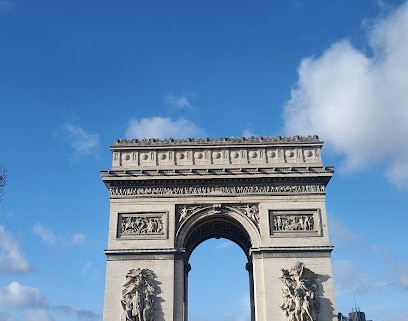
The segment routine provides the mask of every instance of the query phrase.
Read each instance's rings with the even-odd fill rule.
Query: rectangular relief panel
[[[132,212],[130,213],[119,213],[118,216],[117,237],[120,239],[168,239],[168,212]]]
[[[320,212],[320,209],[298,209],[294,210],[269,210],[269,215],[270,237],[294,237],[317,236],[321,236],[322,232]]]

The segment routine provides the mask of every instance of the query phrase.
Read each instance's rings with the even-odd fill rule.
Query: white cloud
[[[56,243],[57,238],[55,234],[50,229],[43,226],[39,223],[38,223],[33,226],[33,233],[38,236],[46,243],[51,245],[55,245]]]
[[[356,248],[356,246],[362,244],[364,240],[363,236],[349,229],[348,227],[331,215],[328,215],[330,230],[329,229],[331,243],[336,246],[351,246],[352,248]]]
[[[247,129],[246,128],[243,132],[242,136],[245,137],[251,137],[256,136],[251,130]]]
[[[26,309],[34,309],[46,307],[48,304],[46,299],[44,295],[36,288],[21,285],[17,282],[12,282],[6,287],[0,288],[0,304],[5,307],[9,308]]]
[[[333,269],[334,278],[337,292],[336,290],[337,295],[341,295],[343,293],[367,293],[373,291],[378,285],[375,279],[361,273],[359,268],[353,261],[344,259],[346,260],[338,260],[334,262]]]
[[[326,50],[321,56],[303,59],[298,69],[299,77],[296,88],[292,90],[291,99],[284,107],[285,130],[287,134],[317,134],[336,151],[346,156],[345,170],[357,170],[378,163],[384,163],[387,169],[386,174],[389,180],[400,188],[408,188],[408,144],[404,141],[408,135],[408,91],[406,75],[408,74],[408,15],[408,3],[406,3],[384,19],[378,21],[370,28],[367,40],[372,51],[371,56],[353,47],[348,40],[339,41]]]
[[[214,250],[220,250],[231,247],[234,244],[230,241],[224,241],[211,248]]]
[[[185,109],[189,110],[193,109],[188,97],[186,95],[178,96],[177,96],[170,95],[165,98],[166,103],[170,105],[179,109]]]
[[[5,230],[4,226],[0,225],[0,274],[9,273],[21,273],[30,271],[31,267],[27,260],[24,256],[20,248],[18,240],[10,233]]]
[[[86,237],[86,236],[80,233],[73,233],[70,238],[69,244],[75,246],[80,246],[84,244]]]
[[[408,263],[398,263],[396,266],[396,281],[395,281],[397,285],[401,286],[406,289],[408,289]]]
[[[90,272],[94,265],[94,263],[90,261],[88,261],[83,267],[80,272],[80,274],[83,278],[84,277],[88,276],[89,272]]]
[[[14,316],[7,312],[0,311],[0,320],[5,321],[15,321],[17,320]]]
[[[77,124],[67,122],[63,126],[63,133],[65,138],[69,143],[74,151],[79,154],[85,154],[90,152],[98,148],[99,144],[99,138],[97,134],[86,131]]]
[[[26,319],[29,321],[54,321],[54,319],[51,315],[49,311],[45,309],[34,309],[36,310],[31,310],[26,313]]]
[[[203,135],[203,131],[191,121],[181,118],[174,121],[169,118],[163,117],[154,117],[150,118],[144,118],[140,120],[134,119],[130,120],[125,134],[127,139],[140,138],[138,139],[149,138],[156,138],[160,139],[167,138],[184,138],[201,136]]]
[[[98,314],[88,310],[84,310],[76,308],[71,306],[60,305],[55,307],[55,310],[64,314],[71,317],[75,317],[78,321],[100,321],[103,319],[102,318],[101,314]]]
[[[67,234],[63,235],[54,233],[51,229],[44,226],[40,223],[38,223],[33,226],[33,233],[38,236],[39,236],[42,241],[50,245],[56,245],[57,243],[62,244],[66,246],[80,246],[84,244],[86,239],[86,236],[80,233],[76,232],[71,234]]]

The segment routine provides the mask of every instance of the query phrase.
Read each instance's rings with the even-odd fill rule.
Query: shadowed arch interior
[[[188,259],[195,248],[204,241],[211,238],[224,238],[234,242],[241,247],[247,257],[248,257],[251,246],[251,241],[249,236],[242,225],[231,217],[227,215],[218,215],[216,216],[212,215],[204,218],[196,222],[189,230],[185,238],[184,245],[186,252],[186,258]]]

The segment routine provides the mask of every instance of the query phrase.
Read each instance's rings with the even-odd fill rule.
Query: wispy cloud
[[[63,124],[63,134],[65,139],[70,145],[74,152],[78,154],[85,154],[89,153],[93,151],[99,147],[99,136],[95,133],[87,131],[77,124],[71,122],[67,122]]]
[[[74,233],[70,236],[69,243],[71,245],[76,246],[80,246],[84,244],[86,237],[86,236],[80,233]]]
[[[384,291],[385,287],[390,291],[394,291],[398,288],[402,290],[408,290],[408,262],[402,261],[397,257],[392,249],[381,244],[369,244],[363,235],[354,231],[331,215],[330,214],[329,219],[331,242],[337,247],[343,247],[343,251],[347,254],[345,258],[339,259],[334,261],[333,269],[337,295],[351,295],[353,292],[365,295],[365,294],[376,293],[380,291]],[[358,265],[356,260],[351,258],[358,256],[364,255],[364,262]],[[371,266],[372,262],[375,262],[375,268]]]
[[[408,71],[408,12],[408,2],[381,20],[377,20],[368,30],[367,42],[371,50],[372,56],[355,48],[347,39],[334,44],[320,56],[303,59],[298,69],[299,77],[296,88],[292,90],[290,101],[284,107],[285,130],[287,134],[318,134],[337,152],[346,155],[344,170],[358,170],[377,163],[384,163],[387,169],[385,174],[392,183],[401,188],[408,188],[408,145],[405,140],[408,135],[408,92],[406,82]]]
[[[165,102],[169,105],[178,109],[190,110],[194,108],[193,107],[188,96],[187,95],[183,95],[179,96],[170,95],[166,97],[165,98]]]
[[[90,272],[94,265],[94,263],[90,261],[88,261],[83,267],[80,272],[80,275],[84,277],[88,275],[89,272],[89,270]]]
[[[243,132],[242,136],[245,137],[249,137],[256,136],[251,130],[247,129],[246,128]]]
[[[145,138],[184,138],[202,136],[204,131],[192,122],[189,120],[181,118],[174,121],[166,117],[151,117],[153,118],[134,119],[130,120],[125,135],[127,139],[138,138],[140,139]]]
[[[397,284],[403,287],[408,290],[408,262],[404,262],[406,263],[401,263],[397,264],[396,268],[396,272],[397,280],[396,279]]]
[[[72,318],[72,317],[79,321],[99,321],[102,319],[102,315],[93,312],[88,310],[79,309],[71,306],[61,305],[55,306],[55,310],[64,314]]]
[[[234,244],[230,241],[224,241],[211,248],[214,250],[220,250],[228,248],[232,246]]]
[[[53,321],[55,320],[50,313],[50,311],[46,309],[33,309],[31,310],[26,312],[26,317],[25,315],[26,320],[31,321]]]
[[[32,269],[31,266],[23,254],[21,250],[19,242],[13,234],[5,230],[4,226],[0,225],[0,274],[12,274],[28,272]]]
[[[32,309],[43,308],[48,306],[47,300],[43,294],[36,288],[22,285],[17,282],[12,282],[6,287],[0,288],[0,304],[7,308],[28,309]]]
[[[360,269],[356,264],[357,263],[347,259],[342,260],[338,260],[334,262],[333,270],[336,287],[337,291],[336,290],[337,295],[341,295],[343,293],[366,293],[371,292],[377,289],[378,285],[378,281],[373,277],[363,274]]]
[[[17,319],[11,314],[6,312],[0,311],[0,320],[5,321],[17,321]]]
[[[56,243],[57,238],[55,233],[50,229],[45,227],[39,223],[38,223],[33,226],[33,233],[41,238],[41,240],[48,244],[53,245],[57,244]]]
[[[49,228],[44,226],[40,223],[36,223],[32,229],[33,233],[39,237],[44,242],[50,245],[57,245],[58,243],[67,246],[81,246],[85,243],[86,237],[84,234],[77,232],[70,234],[61,234],[53,232],[53,230]]]
[[[361,245],[364,240],[363,235],[359,234],[356,232],[348,228],[344,223],[340,221],[332,215],[328,215],[330,230],[329,229],[331,243],[336,246],[351,246],[355,248],[357,245]]]

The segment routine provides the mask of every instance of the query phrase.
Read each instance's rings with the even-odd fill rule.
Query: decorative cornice
[[[112,155],[112,170],[165,170],[187,169],[191,170],[196,169],[204,170],[217,168],[230,169],[246,167],[248,168],[266,167],[270,168],[279,167],[323,166],[320,151],[324,142],[319,140],[317,136],[296,136],[292,137],[269,137],[229,138],[211,139],[207,138],[195,139],[166,139],[162,140],[152,139],[117,140],[111,147]]]
[[[219,145],[242,144],[261,144],[276,143],[280,144],[293,143],[322,143],[317,135],[310,135],[308,136],[302,136],[284,137],[280,136],[272,137],[242,137],[238,138],[232,137],[210,138],[197,138],[175,139],[171,138],[165,139],[117,139],[112,147],[127,146],[172,146],[176,145],[180,146],[195,145]]]
[[[325,167],[321,166],[311,167],[300,167],[295,166],[291,167],[280,167],[264,168],[260,167],[254,168],[248,168],[242,167],[238,168],[226,168],[190,169],[165,169],[151,170],[147,169],[133,170],[122,170],[118,169],[106,171],[100,171],[103,179],[126,177],[126,178],[137,177],[178,177],[207,176],[207,177],[212,175],[221,176],[233,175],[234,176],[252,176],[258,174],[264,175],[265,174],[269,175],[290,174],[331,174],[335,171],[333,167]]]

